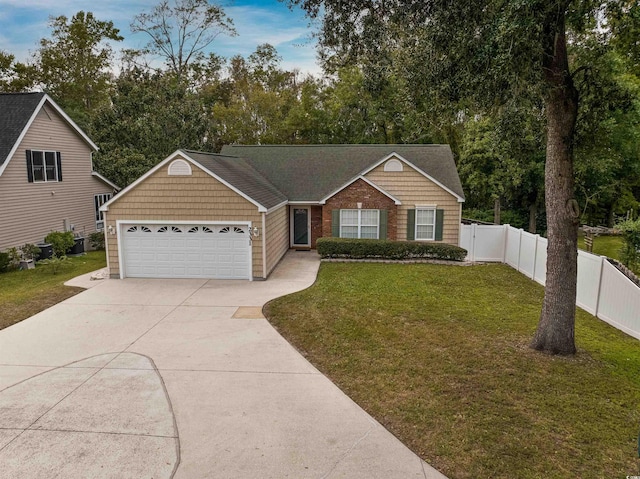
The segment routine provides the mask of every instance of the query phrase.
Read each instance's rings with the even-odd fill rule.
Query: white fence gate
[[[633,337],[640,339],[640,288],[636,285],[603,257],[579,250],[576,304],[583,309]],[[544,286],[546,277],[547,239],[507,225],[473,225],[461,225],[460,246],[468,251],[467,260],[472,261],[505,263]]]

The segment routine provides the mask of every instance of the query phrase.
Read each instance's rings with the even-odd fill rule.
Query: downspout
[[[263,279],[266,280],[267,278],[267,261],[266,238],[266,212],[262,212],[262,252],[263,274]]]

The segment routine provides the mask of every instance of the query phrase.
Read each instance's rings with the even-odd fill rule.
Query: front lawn
[[[528,349],[540,312],[544,288],[506,265],[452,266],[424,264],[416,265],[323,263],[316,284],[305,291],[274,300],[264,309],[271,323],[293,344],[344,391],[425,460],[452,478],[619,478],[638,473],[638,432],[640,425],[640,343],[578,309],[576,331],[579,353],[574,357],[552,357]]]
[[[76,257],[70,257],[57,274],[52,273],[50,266],[38,264],[35,269],[24,271],[16,271],[0,274],[0,330],[29,317],[82,291],[84,289],[64,286],[64,282],[79,275],[106,267],[105,251],[91,251],[84,255]]]

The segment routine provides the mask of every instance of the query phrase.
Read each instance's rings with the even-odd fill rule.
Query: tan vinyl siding
[[[115,232],[117,220],[199,221],[240,221],[251,222],[251,226],[261,227],[261,215],[256,206],[194,165],[192,165],[192,176],[168,176],[168,163],[113,202],[106,214],[106,226],[112,226]],[[119,261],[116,235],[107,234],[107,249],[111,277],[119,277]],[[262,240],[252,240],[252,273],[254,277],[262,277]]]
[[[41,242],[50,231],[63,231],[65,219],[75,226],[75,232],[86,236],[95,231],[95,219],[94,194],[111,193],[110,187],[92,175],[91,148],[52,108],[45,104],[30,127],[7,166],[0,179],[0,250],[29,243]],[[28,150],[57,151],[61,152],[62,169],[62,182],[28,182],[26,163],[26,152]]]
[[[266,232],[267,266],[267,276],[272,271],[289,248],[289,232],[288,209],[286,204],[278,209],[266,215]]]
[[[402,202],[398,207],[397,224],[398,240],[407,240],[407,210],[412,209],[417,205],[437,205],[438,209],[445,209],[443,231],[443,243],[458,245],[460,225],[461,206],[456,197],[403,162],[403,172],[384,172],[384,163],[366,174],[366,178]]]

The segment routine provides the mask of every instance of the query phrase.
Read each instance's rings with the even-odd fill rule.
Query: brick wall
[[[311,206],[311,248],[315,249],[317,239],[323,236],[323,208],[320,206]]]
[[[362,209],[383,209],[388,211],[388,239],[393,240],[397,240],[397,207],[394,201],[364,181],[359,179],[327,200],[322,209],[322,236],[327,237],[331,237],[332,233],[332,211],[335,209],[358,209],[357,203],[362,203]]]

